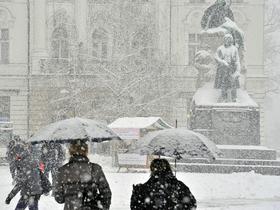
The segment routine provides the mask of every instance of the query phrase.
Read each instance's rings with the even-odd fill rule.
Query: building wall
[[[46,123],[40,113],[45,110],[43,104],[47,102],[38,99],[43,98],[46,93],[42,86],[42,80],[47,74],[51,79],[54,73],[41,71],[46,61],[51,58],[51,39],[53,31],[62,24],[66,26],[71,43],[70,52],[76,52],[78,43],[83,42],[88,50],[92,45],[92,33],[94,28],[103,27],[107,30],[111,29],[110,25],[106,24],[106,18],[93,24],[92,19],[105,16],[112,10],[111,5],[101,0],[96,1],[90,0],[30,0],[31,18],[31,67],[32,72],[31,87],[31,117],[30,121],[31,133],[35,132],[40,126]],[[195,86],[197,73],[189,60],[190,45],[189,34],[200,34],[200,21],[204,10],[215,1],[213,0],[198,1],[188,0],[155,0],[149,5],[154,8],[157,25],[157,46],[169,59],[170,67],[170,84],[176,93],[172,95],[171,112],[165,120],[174,126],[177,119],[179,126],[187,126],[189,107],[193,94],[196,90]],[[11,95],[11,118],[14,122],[16,133],[26,136],[27,122],[27,26],[27,6],[25,0],[16,0],[12,1],[1,1],[0,6],[8,10],[11,14],[10,41],[10,64],[0,64],[0,95]],[[233,3],[232,7],[237,23],[245,31],[246,61],[248,67],[246,88],[251,95],[261,106],[262,143],[264,143],[264,116],[263,105],[265,93],[265,86],[266,77],[263,66],[263,20],[264,16],[263,6],[264,0],[246,0],[242,1],[232,0],[239,3]],[[110,33],[108,41],[108,59],[113,59],[114,50],[114,40],[113,33]],[[58,90],[63,88],[64,83],[56,82]],[[122,13],[113,8],[116,14]]]
[[[0,96],[10,96],[10,120],[13,124],[14,130],[14,134],[20,135],[25,139],[27,135],[27,80],[26,76],[27,72],[27,12],[26,1],[22,0],[16,0],[12,1],[0,1],[1,22],[0,27],[9,29],[9,61],[6,63],[0,63]]]

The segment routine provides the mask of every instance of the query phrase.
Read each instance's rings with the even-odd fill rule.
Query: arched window
[[[52,57],[54,58],[61,59],[65,59],[69,58],[69,38],[66,29],[62,27],[58,27],[53,31],[52,38],[52,45],[51,43],[52,51]]]
[[[99,59],[104,60],[102,59],[107,59],[108,55],[108,35],[106,30],[102,29],[96,29],[92,34],[92,54],[93,58]]]
[[[132,40],[131,45],[132,49],[137,50],[138,50],[141,55],[145,57],[148,57],[152,55],[153,51],[153,36],[151,32],[148,27],[143,27],[140,31],[136,32]]]

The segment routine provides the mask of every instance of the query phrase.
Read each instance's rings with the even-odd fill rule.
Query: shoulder
[[[94,169],[98,170],[102,170],[102,168],[99,164],[95,163],[89,162],[89,165]]]
[[[135,195],[139,195],[143,193],[143,189],[145,189],[145,185],[143,184],[138,184],[131,186],[133,187],[132,194]]]
[[[190,191],[188,186],[186,185],[181,181],[177,179],[174,179],[174,182],[177,182],[175,183],[177,184],[174,183],[175,186],[176,184],[179,189],[180,188],[183,192],[189,192]]]
[[[68,163],[65,164],[58,169],[58,171],[59,173],[69,169],[71,165],[72,164],[68,162]]]

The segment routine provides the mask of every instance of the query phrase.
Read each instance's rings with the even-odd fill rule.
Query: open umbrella
[[[78,118],[72,118],[64,120],[53,123],[41,128],[37,133],[31,137],[28,141],[33,144],[50,141],[54,141],[60,143],[65,143],[70,142],[76,140],[83,140],[96,142],[100,142],[110,140],[120,140],[120,137],[104,124],[94,120]]]
[[[222,154],[215,144],[206,137],[201,134],[191,131],[185,128],[174,128],[172,129],[167,129],[148,133],[147,135],[139,139],[136,143],[132,145],[128,152],[133,153],[171,157],[175,157],[175,169],[176,167],[176,160],[182,159],[193,158],[206,158],[212,160],[222,155]]]

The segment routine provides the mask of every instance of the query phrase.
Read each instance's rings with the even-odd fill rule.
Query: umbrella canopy
[[[178,159],[183,158],[205,158],[214,159],[218,157],[222,154],[213,142],[206,137],[198,133],[189,130],[184,128],[176,128],[172,129],[168,129],[159,131],[152,132],[141,138],[130,148],[129,152],[132,153],[160,155],[170,157],[174,157]]]
[[[42,128],[34,135],[27,141],[31,142],[33,144],[49,141],[55,141],[61,143],[65,143],[70,142],[74,140],[86,140],[95,142],[99,142],[116,139],[116,140],[120,140],[120,137],[104,124],[101,123],[94,120],[78,118],[71,118],[65,120],[59,121],[48,125]]]

